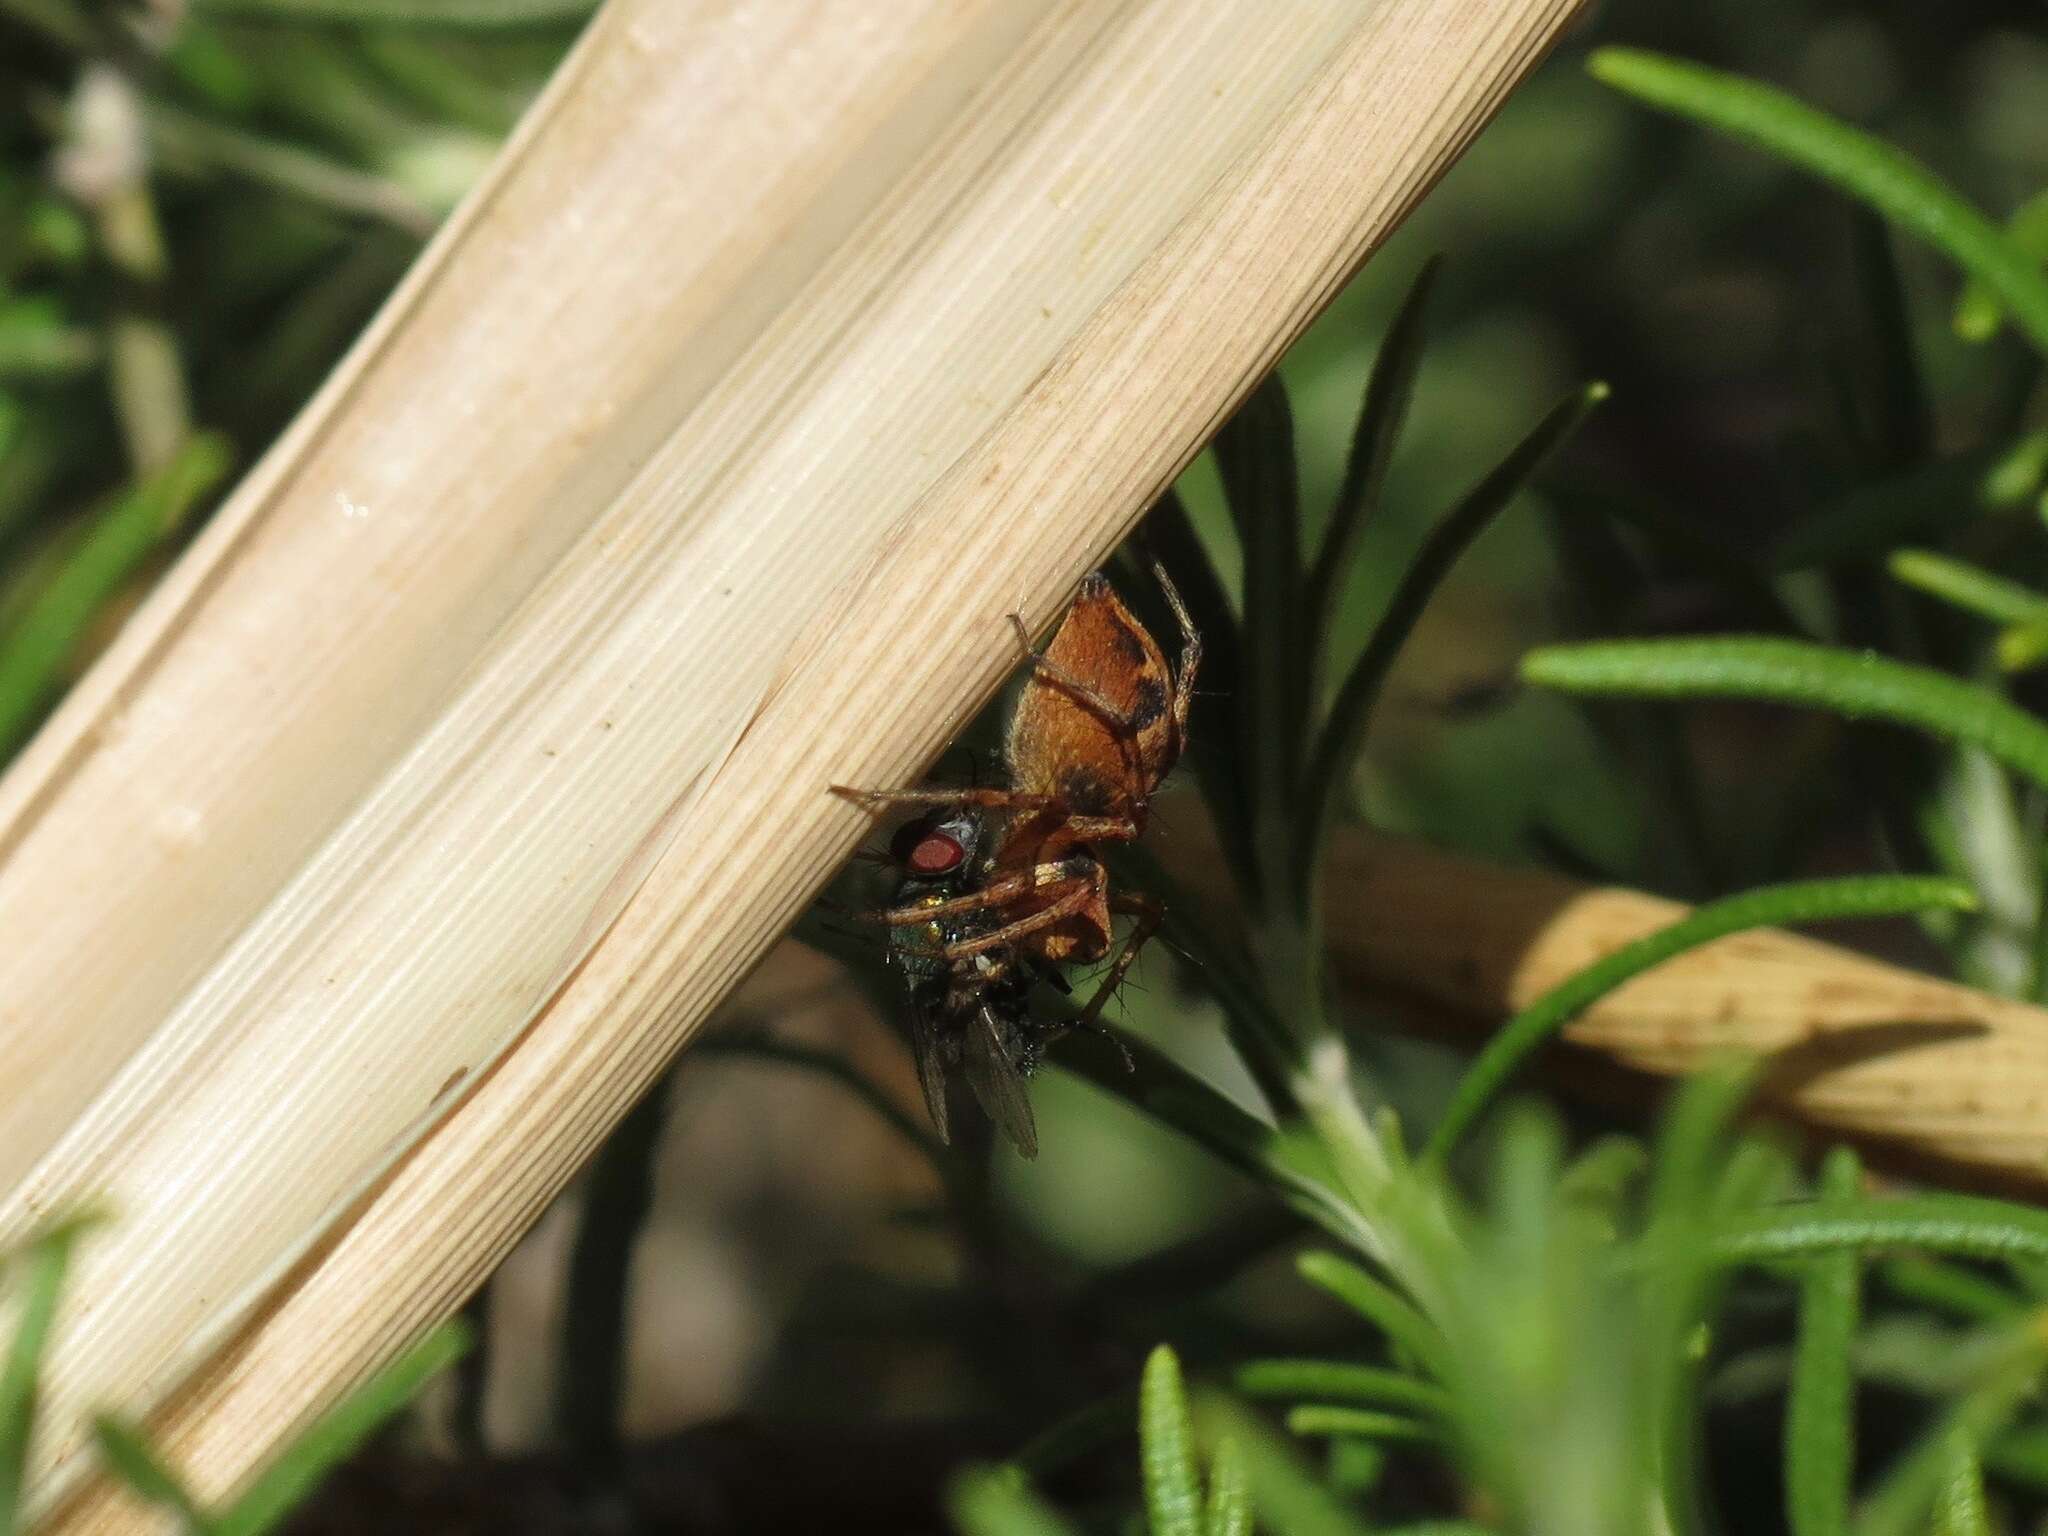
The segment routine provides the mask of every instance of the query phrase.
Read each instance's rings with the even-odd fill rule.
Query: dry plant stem
[[[824,785],[906,782],[1011,665],[1007,612],[1042,623],[1537,59],[1570,0],[838,0],[791,6],[613,0],[507,155],[341,371],[0,790],[0,911],[39,939],[0,959],[0,1080],[38,1085],[0,1105],[0,1166],[26,1181],[0,1212],[0,1233],[88,1190],[110,1190],[123,1219],[88,1253],[49,1395],[54,1433],[37,1451],[43,1498],[80,1493],[75,1416],[85,1406],[155,1407],[151,1427],[204,1493],[234,1484],[310,1414],[463,1299],[871,824]],[[95,1486],[68,1500],[55,1529],[139,1530],[136,1512]]]
[[[1563,1039],[1638,1072],[1670,1077],[1695,1071],[1730,1049],[1764,1058],[1763,1101],[1824,1135],[1852,1139],[1907,1165],[1948,1170],[1972,1183],[2002,1186],[2037,1197],[2048,1192],[2048,1011],[1894,967],[1794,933],[1764,930],[1731,937],[1676,958],[1620,988],[1568,1026]],[[1486,1030],[1591,962],[1686,913],[1675,903],[1624,889],[1587,887],[1557,877],[1495,866],[1353,830],[1341,833],[1331,854],[1326,885],[1332,960],[1343,981],[1361,997],[1419,1000],[1441,1026]]]

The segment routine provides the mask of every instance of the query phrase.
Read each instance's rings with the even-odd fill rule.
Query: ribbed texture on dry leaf
[[[78,1487],[82,1409],[141,1408],[205,1489],[234,1482],[319,1406],[469,1291],[867,828],[825,785],[908,780],[1013,663],[1006,613],[1043,620],[1478,126],[1563,21],[1570,0],[727,0],[612,0],[503,158],[349,359],[0,788],[0,924],[34,938],[0,955],[0,1074],[21,1088],[0,1103],[0,1241],[86,1196],[110,1200],[119,1220],[88,1246],[58,1344],[36,1467],[44,1500]],[[64,1529],[126,1529],[134,1516],[100,1495],[70,1505]]]

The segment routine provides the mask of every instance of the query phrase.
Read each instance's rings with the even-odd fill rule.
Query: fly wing
[[[998,1023],[987,1005],[977,1008],[963,1044],[963,1066],[970,1087],[990,1120],[1002,1130],[1025,1159],[1035,1159],[1038,1149],[1035,1120],[1026,1089],[1024,1070],[1004,1043]]]
[[[922,987],[914,987],[909,991],[911,1039],[925,1104],[936,1134],[943,1145],[950,1143],[947,1096],[947,1066],[944,1046],[931,1001]]]

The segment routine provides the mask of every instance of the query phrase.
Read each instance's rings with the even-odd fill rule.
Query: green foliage
[[[1852,719],[1872,719],[1920,729],[1947,740],[1980,747],[2038,785],[2048,788],[2048,725],[1989,691],[1932,670],[1899,662],[1871,653],[1851,653],[1803,642],[1765,637],[1717,637],[1709,639],[1615,642],[1537,649],[1524,658],[1521,675],[1530,683],[1578,693],[1673,699],[1744,699],[1811,706]]]
[[[95,1436],[110,1472],[145,1502],[163,1507],[178,1519],[188,1536],[260,1536],[274,1529],[316,1490],[325,1476],[410,1403],[428,1381],[455,1362],[470,1345],[464,1327],[451,1322],[440,1327],[297,1435],[241,1493],[218,1511],[206,1512],[178,1478],[149,1448],[139,1430],[104,1415],[95,1422]]]
[[[24,1470],[36,1416],[37,1382],[73,1249],[81,1234],[91,1226],[91,1219],[78,1219],[57,1225],[21,1253],[0,1257],[9,1270],[27,1266],[27,1279],[18,1286],[19,1304],[12,1341],[0,1372],[0,1536],[12,1536],[22,1526]],[[11,1278],[2,1269],[0,1279]]]
[[[1756,145],[1792,165],[1824,179],[1942,251],[2006,308],[2039,348],[2048,351],[2048,281],[2026,249],[1914,159],[1890,144],[1854,129],[1761,82],[1634,50],[1607,47],[1594,53],[1588,67],[1596,78],[1649,104],[1705,124]]]
[[[101,1415],[93,1423],[94,1438],[108,1471],[142,1501],[166,1510],[189,1536],[264,1536],[310,1496],[329,1472],[409,1404],[425,1384],[463,1354],[469,1343],[466,1329],[453,1323],[440,1327],[294,1437],[241,1493],[219,1510],[208,1511],[188,1491],[179,1475],[158,1456],[140,1430],[116,1417]],[[14,1335],[0,1379],[0,1536],[25,1530],[22,1477],[35,1424],[37,1380],[59,1309],[72,1251],[100,1218],[87,1215],[55,1225],[18,1253],[0,1257],[0,1284],[13,1279]],[[25,1268],[25,1279],[10,1273]]]
[[[1785,1427],[1787,1517],[1794,1536],[1842,1536],[1848,1527],[1854,1465],[1852,1348],[1860,1321],[1860,1257],[1851,1249],[1810,1259],[1801,1286],[1799,1329]],[[1823,1198],[1854,1200],[1860,1172],[1854,1153],[1836,1148],[1821,1171],[1818,1190]]]
[[[1322,989],[1317,867],[1395,657],[1463,550],[1552,456],[1604,390],[1593,385],[1562,404],[1408,556],[1348,673],[1326,701],[1323,612],[1374,506],[1417,378],[1424,295],[1440,280],[1432,263],[1398,307],[1372,374],[1321,546],[1303,526],[1293,410],[1270,382],[1218,440],[1221,487],[1246,558],[1242,617],[1212,597],[1205,620],[1244,661],[1232,759],[1206,764],[1201,780],[1240,860],[1244,945],[1175,909],[1177,936],[1205,965],[1271,1120],[1223,1102],[1178,1068],[1144,1052],[1130,1079],[1075,1051],[1089,1080],[1195,1138],[1318,1226],[1345,1250],[1301,1255],[1300,1274],[1344,1303],[1367,1331],[1366,1358],[1311,1355],[1242,1359],[1226,1375],[1239,1397],[1278,1405],[1292,1435],[1333,1448],[1328,1479],[1315,1477],[1240,1403],[1218,1397],[1193,1417],[1197,1428],[1228,1423],[1262,1529],[1352,1531],[1385,1496],[1388,1463],[1427,1462],[1490,1512],[1486,1529],[1574,1533],[1703,1530],[1718,1496],[1704,1481],[1718,1319],[1731,1294],[1779,1291],[1792,1324],[1780,1372],[1783,1516],[1796,1536],[1986,1527],[1999,1468],[2026,1464],[2016,1430],[2042,1356],[2025,1303],[1954,1260],[2043,1263],[2048,1243],[2039,1213],[2015,1204],[1939,1194],[1873,1197],[1848,1151],[1831,1153],[1808,1194],[1785,1153],[1728,1129],[1752,1082],[1744,1070],[1706,1074],[1677,1100],[1651,1149],[1604,1139],[1575,1154],[1556,1119],[1521,1106],[1495,1119],[1481,1195],[1462,1192],[1449,1156],[1542,1045],[1585,1008],[1635,976],[1700,945],[1753,927],[1917,914],[1939,935],[1991,917],[1963,857],[1954,875],[1874,874],[1780,881],[1732,893],[1586,967],[1502,1027],[1442,1103],[1420,1161],[1367,1099]],[[1859,245],[1876,314],[1892,486],[1799,522],[1796,567],[1823,571],[1832,603],[1805,634],[1614,640],[1534,649],[1519,668],[1526,682],[1583,698],[1765,701],[1905,728],[1937,749],[1971,753],[2048,792],[2048,727],[1989,684],[1826,636],[1831,625],[1885,627],[1883,592],[1832,567],[1880,557],[1900,593],[1925,594],[1960,622],[2024,633],[2048,620],[2048,598],[2024,581],[1937,548],[1897,549],[1903,531],[1937,532],[1929,488],[1970,490],[1993,517],[2036,493],[2043,469],[2030,433],[1940,479],[1921,474],[1933,440],[1902,288],[1881,237]],[[1601,78],[1723,125],[1829,176],[1895,220],[1937,239],[2023,318],[2039,284],[1984,227],[1954,231],[1956,201],[1917,166],[1775,94],[1634,55],[1600,54]],[[1876,1471],[1858,1464],[1859,1400],[1900,1300],[1914,1298],[1977,1331],[1941,1373],[1944,1408],[1904,1453]],[[1155,1353],[1140,1395],[1140,1467],[1151,1530],[1189,1530],[1200,1487],[1171,1355]],[[2042,863],[2017,812],[2002,825],[2027,908]],[[1790,623],[1800,600],[1755,568],[1739,573],[1758,610]],[[1177,501],[1167,546],[1184,561],[1200,554]],[[1215,575],[1200,568],[1182,585],[1217,592]]]
[[[2039,1310],[2048,1303],[2048,1219],[2029,1205],[1920,1191],[1876,1195],[1837,1151],[1811,1180],[1773,1143],[1730,1131],[1751,1081],[1739,1068],[1705,1074],[1667,1106],[1654,1135],[1618,1134],[1502,1097],[1568,1021],[1630,977],[1751,926],[1910,914],[1964,977],[2019,993],[2048,991],[2042,824],[2048,745],[2024,672],[2048,659],[2048,450],[2034,349],[2048,348],[2048,194],[2022,200],[2001,228],[1904,151],[1758,82],[1641,52],[1604,49],[1565,87],[1539,82],[1508,110],[1541,154],[1495,166],[1483,223],[1414,236],[1470,251],[1450,266],[1396,243],[1147,524],[1208,644],[1190,764],[1220,833],[1238,902],[1218,913],[1134,860],[1133,882],[1159,894],[1227,1043],[1184,1048],[1177,992],[1134,986],[1133,1010],[1167,1021],[1173,1045],[1072,1038],[1055,1058],[1123,1117],[1200,1149],[1279,1218],[1085,1282],[1017,1225],[986,1152],[941,1149],[865,1063],[748,1032],[698,1055],[811,1074],[856,1097],[938,1170],[943,1219],[975,1294],[900,1287],[921,1326],[970,1339],[973,1386],[1022,1420],[1012,1461],[955,1475],[945,1512],[975,1536],[1143,1527],[1184,1536],[1668,1532],[1787,1527],[1796,1534],[2003,1530],[2048,1489]],[[195,0],[179,9],[0,0],[0,90],[26,103],[0,187],[0,741],[18,744],[121,606],[313,386],[538,87],[590,0]],[[1592,964],[1502,1026],[1469,1066],[1411,1063],[1329,993],[1319,881],[1333,828],[1353,814],[1688,895],[1693,914]],[[558,1431],[593,1484],[618,1482],[628,1266],[646,1213],[660,1115],[652,1099],[592,1174],[557,1363]],[[225,1511],[199,1508],[135,1429],[99,1421],[107,1466],[190,1531],[265,1530],[458,1348],[440,1335],[303,1439]],[[1691,170],[1623,95],[1730,134],[1847,194],[1841,325],[1767,272],[1774,222],[1810,266],[1839,212],[1721,158]],[[11,1260],[21,1299],[0,1394],[0,1534],[14,1529],[36,1377],[72,1237],[63,1233]],[[1573,643],[1529,652],[1516,694],[1482,653],[1446,691],[1409,682],[1413,636],[1462,601],[1474,608],[1447,648],[1554,613]],[[110,87],[147,130],[119,197],[79,196],[44,170],[91,139],[88,81]],[[1519,328],[1501,318],[1530,277],[1499,260],[1507,206],[1552,197],[1558,167],[1580,164],[1577,247],[1551,207],[1525,210],[1553,306]],[[1803,366],[1813,353],[1834,389],[1811,414],[1745,368]],[[1799,705],[1758,753],[1740,712],[1634,708],[1643,701]],[[1264,1278],[1252,1304],[1211,1293],[1310,1229],[1320,1244]],[[1078,1393],[1044,1341],[1087,1333],[1083,1358],[1133,1366]],[[1672,245],[1737,243],[1749,266],[1665,272]],[[1950,340],[1918,315],[1946,259],[1962,275]],[[1959,184],[2036,186],[2040,166],[2012,152]],[[1904,112],[1890,120],[1944,164],[1965,146]],[[1070,1494],[1067,1474],[1098,1457],[1115,1461],[1107,1493]],[[1731,1480],[1720,1440],[1739,1397],[1747,1462]],[[1569,355],[1628,385],[1607,409],[1605,386],[1551,370]],[[821,1286],[871,1343],[865,1291]],[[1725,294],[1768,298],[1760,319],[1715,323]],[[1790,337],[1760,362],[1720,351],[1753,333]],[[1722,419],[1773,424],[1731,456]]]

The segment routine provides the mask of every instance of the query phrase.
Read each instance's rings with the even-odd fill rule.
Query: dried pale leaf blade
[[[1568,8],[1547,0],[1479,20],[1412,0],[1356,13],[1309,5],[1221,4],[1192,30],[1176,6],[1099,3],[1054,11],[1027,51],[990,49],[1006,82],[1034,69],[1023,131],[987,129],[1006,88],[992,83],[961,103],[964,133],[923,136],[950,157],[964,139],[979,155],[934,227],[911,225],[926,184],[879,208],[859,243],[870,259],[793,285],[805,301],[732,346],[707,384],[698,352],[674,361],[699,392],[686,412],[662,391],[613,401],[617,422],[582,417],[606,459],[630,469],[601,486],[605,526],[583,524],[454,680],[427,690],[426,719],[366,722],[403,750],[354,761],[344,816],[455,710],[497,702],[522,719],[517,689],[578,693],[612,641],[646,663],[630,693],[714,692],[680,707],[734,733],[691,742],[704,766],[667,846],[610,924],[583,909],[559,931],[596,944],[510,1054],[238,1336],[222,1364],[164,1410],[179,1462],[210,1492],[288,1430],[295,1414],[390,1351],[410,1318],[447,1306],[532,1216],[859,834],[858,816],[822,791],[829,782],[901,783],[1010,661],[1001,615],[1016,607],[1035,619],[1102,553],[1390,222],[1433,180]],[[673,9],[644,3],[607,12],[637,25],[632,47],[581,56],[586,127],[609,147],[676,88],[677,60],[655,48],[646,91],[616,89]],[[484,970],[490,952],[393,944],[392,987],[413,986],[406,963]],[[682,726],[634,715],[639,768],[682,789],[663,758]],[[637,567],[630,612],[566,594],[606,595],[602,567]],[[544,863],[528,845],[490,869],[489,892]],[[753,696],[722,675],[736,652],[767,657]],[[507,786],[483,771],[460,796],[481,819]],[[510,658],[568,614],[576,643]],[[517,731],[476,745],[478,763],[516,760]],[[407,828],[423,859],[477,850]],[[162,1314],[130,1343],[194,1339]],[[415,893],[468,902],[473,892],[452,875]],[[626,141],[618,151],[644,174],[662,158]],[[570,262],[608,284],[602,248]],[[636,323],[680,346],[629,293]],[[215,615],[193,613],[192,633],[212,636]],[[809,126],[803,92],[779,96]],[[975,307],[992,278],[994,313]],[[446,398],[477,400],[473,379]],[[261,913],[285,880],[252,899]]]

